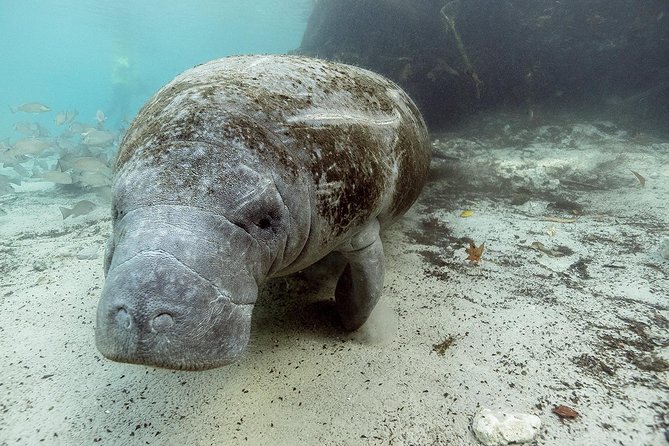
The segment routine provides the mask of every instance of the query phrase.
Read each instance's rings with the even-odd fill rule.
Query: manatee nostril
[[[155,332],[162,332],[167,330],[171,328],[174,323],[174,319],[170,314],[166,313],[161,313],[152,320],[151,323],[152,330]]]
[[[131,325],[131,317],[125,307],[119,307],[114,317],[117,324],[119,326],[122,328],[129,329]]]

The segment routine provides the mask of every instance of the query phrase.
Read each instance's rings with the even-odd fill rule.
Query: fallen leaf
[[[484,251],[484,242],[478,248],[473,241],[469,241],[470,245],[467,249],[466,247],[466,252],[468,256],[467,260],[473,264],[479,262],[482,255]]]
[[[470,217],[474,215],[474,211],[472,210],[467,209],[462,211],[459,216],[463,218],[465,218]]]
[[[552,412],[559,416],[560,418],[567,419],[573,419],[579,416],[579,413],[577,412],[573,409],[567,406],[561,405],[554,407],[552,411]]]
[[[645,177],[644,177],[637,172],[636,172],[632,170],[631,171],[635,176],[638,180],[641,185],[641,187],[645,187],[645,183],[646,181]]]

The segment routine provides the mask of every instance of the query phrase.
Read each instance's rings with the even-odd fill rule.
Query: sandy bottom
[[[95,194],[77,195],[29,182],[19,193],[0,197],[0,378],[0,444],[173,444],[478,445],[469,425],[481,407],[536,414],[544,423],[536,445],[664,445],[669,416],[669,262],[660,255],[660,244],[669,237],[669,143],[648,135],[627,133],[613,123],[557,117],[543,125],[528,126],[521,118],[500,114],[477,120],[476,126],[436,136],[431,180],[417,206],[385,234],[387,277],[383,300],[366,326],[354,335],[341,332],[332,311],[333,282],[321,270],[272,281],[256,304],[250,348],[241,363],[206,372],[180,372],[115,363],[101,357],[94,345],[95,306],[103,284],[102,251],[110,230],[109,203]],[[100,204],[92,213],[64,221],[57,207],[87,198]],[[469,264],[465,250],[470,241],[486,244],[480,263]],[[551,411],[557,405],[568,405],[581,415],[565,422]],[[643,186],[631,170],[645,177]]]

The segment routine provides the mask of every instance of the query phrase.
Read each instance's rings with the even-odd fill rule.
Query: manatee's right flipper
[[[354,237],[347,243],[339,247],[338,250],[348,262],[347,266],[337,282],[335,293],[336,307],[345,328],[352,331],[363,325],[374,308],[382,292],[384,277],[384,256],[382,244],[379,235],[379,221],[375,221]]]

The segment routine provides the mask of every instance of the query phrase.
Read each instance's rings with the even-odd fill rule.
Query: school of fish
[[[70,192],[99,192],[104,195],[110,188],[112,175],[111,165],[113,161],[121,138],[125,128],[113,129],[106,128],[107,118],[102,110],[98,110],[95,115],[87,119],[81,119],[77,110],[65,110],[54,112],[48,105],[38,102],[27,102],[22,104],[9,106],[11,112],[17,115],[18,119],[13,126],[14,135],[0,142],[0,196],[14,193],[25,182],[43,182],[52,183],[55,188],[66,188]],[[63,211],[63,217],[84,215],[94,208],[89,201],[84,200],[78,203],[73,203],[73,212]],[[53,114],[53,125],[43,116]]]

